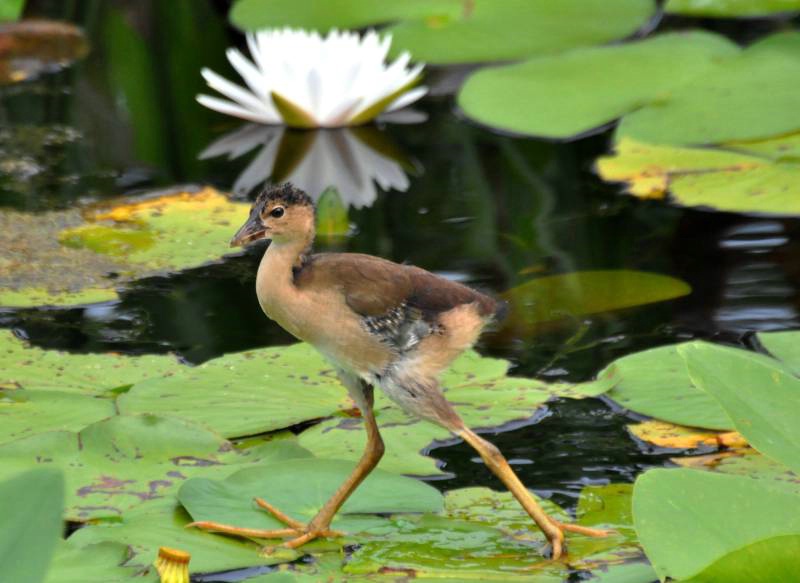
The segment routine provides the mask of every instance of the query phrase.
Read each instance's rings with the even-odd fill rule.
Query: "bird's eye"
[[[270,215],[275,218],[279,218],[283,216],[285,211],[284,212],[284,208],[280,207],[276,207],[271,210]]]

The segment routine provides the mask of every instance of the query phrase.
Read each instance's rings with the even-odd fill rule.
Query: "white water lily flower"
[[[226,54],[231,64],[245,81],[249,90],[231,82],[206,67],[201,72],[209,86],[225,96],[228,100],[201,94],[197,96],[198,103],[222,113],[269,125],[287,125],[295,127],[337,127],[367,123],[384,111],[395,111],[416,101],[428,91],[426,87],[414,87],[425,65],[419,64],[409,68],[410,55],[405,51],[391,64],[384,63],[391,44],[391,35],[380,36],[372,30],[363,35],[333,30],[324,38],[317,33],[286,28],[281,30],[269,29],[247,34],[247,43],[253,62],[236,49],[231,47]]]
[[[269,177],[282,182],[290,182],[316,199],[328,188],[335,188],[344,205],[359,208],[371,206],[377,197],[376,184],[385,191],[393,190],[404,191],[409,188],[409,180],[404,169],[412,163],[408,160],[391,158],[386,152],[394,149],[383,147],[380,152],[369,145],[385,143],[386,136],[376,128],[361,128],[358,133],[370,132],[368,140],[361,139],[357,133],[346,128],[311,132],[292,131],[282,127],[270,127],[254,124],[248,124],[223,136],[208,146],[199,156],[203,159],[226,155],[230,161],[256,148],[261,148],[248,166],[239,175],[233,187],[235,193],[242,197],[263,184]],[[277,160],[282,160],[286,167],[276,167]]]

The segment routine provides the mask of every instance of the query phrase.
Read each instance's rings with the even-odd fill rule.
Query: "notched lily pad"
[[[230,252],[227,240],[248,214],[249,204],[232,202],[211,187],[194,191],[174,192],[147,197],[113,202],[86,208],[32,214],[0,210],[0,243],[7,251],[0,263],[0,307],[17,307],[84,304],[117,299],[116,288],[134,279],[197,266],[219,259]]]
[[[120,517],[137,506],[171,499],[184,481],[193,476],[209,476],[222,477],[250,464],[261,464],[310,455],[292,440],[281,440],[245,449],[237,449],[217,434],[182,420],[145,415],[112,417],[85,427],[79,433],[63,431],[44,433],[0,445],[0,454],[3,460],[0,476],[6,476],[20,469],[35,466],[63,468],[67,485],[65,518],[82,522],[94,518]]]
[[[599,159],[596,170],[605,181],[625,182],[629,193],[642,198],[663,198],[670,192],[674,201],[682,205],[709,207],[726,211],[792,215],[800,213],[800,191],[797,185],[800,181],[800,158],[793,155],[797,135],[790,138],[779,138],[757,142],[740,142],[712,148],[692,148],[650,144],[624,138],[615,146],[615,155]]]

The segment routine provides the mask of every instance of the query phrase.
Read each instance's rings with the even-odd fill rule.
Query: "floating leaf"
[[[723,37],[705,32],[666,33],[645,40],[618,45],[577,49],[561,55],[530,59],[522,63],[479,70],[468,79],[458,97],[458,104],[470,118],[492,127],[517,133],[552,138],[572,138],[604,125],[640,108],[645,104],[661,102],[676,87],[695,77],[707,75],[719,61],[737,56],[738,49]]]
[[[665,12],[687,16],[704,17],[720,17],[724,18],[737,17],[761,17],[778,14],[795,12],[800,11],[800,1],[796,0],[667,0],[665,7]]]
[[[55,71],[86,55],[89,47],[86,39],[81,29],[71,23],[47,20],[24,20],[17,22],[3,22],[0,26],[0,84],[18,82],[34,78],[44,72]],[[14,8],[19,13],[22,3],[16,0],[6,1],[0,3],[0,21],[2,16],[14,18]]]
[[[794,534],[767,538],[735,550],[722,557],[707,567],[701,572],[685,581],[692,583],[711,583],[727,581],[746,581],[750,583],[772,583],[776,581],[789,581],[796,577],[800,552],[800,534]]]
[[[361,28],[396,21],[385,30],[393,35],[392,47],[395,54],[408,50],[414,59],[436,64],[506,60],[534,54],[549,53],[586,45],[599,44],[630,35],[647,22],[654,12],[654,2],[635,0],[569,0],[530,2],[523,0],[477,0],[467,3],[455,0],[393,2],[389,0],[330,0],[322,4],[307,0],[238,0],[231,12],[231,20],[241,28],[249,30],[286,26],[326,30],[333,28]]]
[[[611,383],[598,385],[593,384],[573,385],[568,392],[563,385],[550,386],[537,380],[504,376],[509,363],[495,359],[482,358],[473,352],[463,355],[443,377],[444,395],[452,402],[468,426],[479,428],[495,427],[514,420],[529,419],[539,407],[552,396],[569,396],[575,398],[597,394],[611,387]],[[430,475],[442,473],[432,458],[422,455],[421,451],[437,440],[452,438],[450,432],[436,425],[408,415],[379,393],[376,402],[376,419],[386,446],[386,452],[378,467],[391,471],[415,475]],[[365,449],[366,437],[362,419],[345,417],[327,420],[304,431],[299,438],[301,445],[311,451],[318,457],[357,460]]]
[[[640,475],[634,489],[633,508],[636,530],[647,555],[661,579],[668,577],[681,580],[695,575],[726,554],[763,539],[784,535],[800,534],[800,496],[781,489],[770,487],[768,482],[737,476],[682,469],[655,469]]]
[[[515,334],[529,333],[543,324],[560,320],[580,318],[584,316],[668,300],[686,295],[692,291],[689,285],[678,279],[663,275],[627,270],[599,270],[595,271],[581,271],[559,275],[541,277],[519,285],[503,293],[503,298],[510,303],[511,315],[506,320],[503,330],[513,330]]]
[[[704,446],[727,447],[747,447],[748,443],[738,432],[717,432],[700,430],[657,420],[650,420],[627,426],[628,431],[637,438],[643,441],[660,447],[689,449]]]
[[[715,398],[724,409],[737,429],[753,447],[762,453],[786,465],[796,472],[800,471],[800,379],[792,375],[777,361],[752,352],[700,342],[694,342],[680,347],[678,351],[686,361],[690,375],[694,384]]]
[[[184,481],[193,476],[208,476],[223,477],[249,464],[264,464],[309,455],[293,441],[278,441],[240,450],[214,433],[182,420],[160,418],[152,416],[118,416],[90,425],[77,433],[63,431],[40,434],[0,446],[0,456],[3,460],[0,476],[7,476],[18,470],[34,466],[45,466],[63,469],[66,481],[66,519],[78,521],[101,517],[118,517],[138,506],[171,499]]]
[[[757,334],[758,341],[766,348],[769,353],[780,360],[797,375],[800,375],[800,331],[783,331],[779,332],[761,332]]]
[[[130,581],[142,569],[132,566],[123,566],[130,558],[129,546],[119,543],[105,542],[79,547],[70,541],[66,541],[59,544],[45,583],[121,583]]]
[[[21,307],[39,305],[84,304],[116,298],[115,287],[133,279],[201,265],[218,259],[230,252],[228,242],[232,233],[247,217],[249,204],[231,202],[222,194],[209,187],[198,191],[171,193],[76,210],[54,211],[35,215],[10,211],[0,211],[0,242],[8,251],[0,262],[0,306]]]
[[[288,427],[305,421],[329,416],[336,412],[352,407],[352,403],[331,367],[314,348],[307,344],[298,344],[286,347],[277,347],[226,355],[194,367],[183,367],[168,376],[154,378],[135,384],[131,390],[118,399],[119,410],[123,413],[152,413],[176,416],[202,423],[228,437],[245,436]]]
[[[800,494],[800,475],[796,474],[783,465],[774,461],[750,448],[745,449],[731,450],[701,456],[673,458],[671,461],[683,467],[706,470],[724,474],[743,476],[755,479],[769,481],[772,487],[779,487]]]
[[[733,423],[715,399],[692,384],[683,359],[678,352],[679,345],[669,345],[628,355],[615,361],[597,376],[601,379],[610,376],[618,380],[607,396],[624,407],[636,412],[680,425],[730,431],[734,429]]]
[[[149,355],[129,356],[114,353],[98,354],[78,354],[42,349],[28,345],[17,337],[9,330],[0,330],[0,388],[21,388],[30,391],[42,390],[110,396],[113,389],[128,387],[147,378],[169,374],[181,366],[174,356]]]
[[[4,501],[0,509],[0,572],[5,580],[18,582],[38,583],[44,580],[62,530],[61,516],[64,488],[64,483],[60,472],[52,469],[34,469],[18,475],[11,479],[0,483],[0,500]]]
[[[238,472],[221,481],[202,478],[191,479],[181,487],[178,497],[181,503],[195,521],[211,521],[243,527],[269,529],[287,526],[253,504],[254,497],[263,498],[291,517],[304,522],[310,521],[352,472],[355,464],[336,460],[312,459],[283,461],[275,466],[250,468]],[[381,526],[384,521],[372,515],[396,512],[436,512],[442,507],[442,498],[438,491],[422,482],[375,469],[347,501],[334,519],[333,527],[350,533]]]
[[[203,572],[220,571],[250,566],[275,564],[284,561],[286,557],[264,556],[259,553],[260,547],[255,543],[207,533],[193,528],[185,528],[191,520],[188,514],[171,497],[162,503],[148,504],[126,512],[120,521],[96,521],[76,531],[69,539],[70,544],[82,549],[100,543],[114,542],[130,546],[133,555],[126,565],[150,569],[159,547],[168,545],[192,554],[192,571]]]
[[[113,400],[84,395],[50,391],[0,390],[0,444],[44,432],[61,430],[76,431],[92,423],[116,414]]]

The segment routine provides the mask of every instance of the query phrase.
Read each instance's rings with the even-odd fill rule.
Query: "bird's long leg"
[[[562,523],[547,515],[536,500],[520,480],[497,447],[482,438],[467,427],[463,427],[455,432],[476,450],[489,468],[505,485],[546,536],[552,547],[552,556],[555,560],[560,557],[564,549],[564,538],[563,531],[568,531],[590,536],[600,537],[609,535],[609,531],[594,529],[577,525]]]
[[[343,534],[329,529],[330,523],[337,512],[348,498],[375,467],[384,453],[384,445],[374,418],[373,403],[373,388],[366,385],[358,386],[351,382],[345,382],[362,412],[367,432],[367,443],[364,453],[353,471],[308,524],[293,519],[262,499],[256,499],[256,503],[263,509],[285,524],[287,528],[267,530],[244,528],[213,522],[195,522],[188,525],[212,532],[216,532],[252,538],[290,538],[281,545],[288,548],[296,548],[316,538],[338,536]]]

